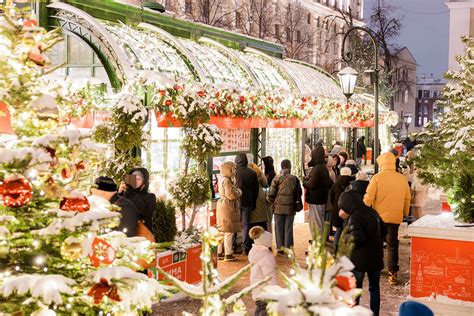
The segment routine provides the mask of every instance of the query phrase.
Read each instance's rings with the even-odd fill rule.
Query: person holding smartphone
[[[140,220],[144,220],[144,224],[151,232],[153,231],[152,222],[153,214],[156,208],[156,196],[148,191],[149,185],[149,171],[145,168],[136,168],[131,170],[128,174],[124,175],[123,180],[120,185],[119,190],[119,194],[131,200],[135,205],[139,212]]]

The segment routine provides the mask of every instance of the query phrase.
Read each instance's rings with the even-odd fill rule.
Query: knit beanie
[[[94,180],[94,183],[96,187],[96,189],[103,191],[109,192],[113,192],[117,191],[117,186],[115,182],[112,178],[104,176],[100,176]]]
[[[362,171],[361,171],[356,174],[356,180],[363,181],[369,181],[369,179],[367,173],[366,173]]]
[[[340,171],[340,175],[343,176],[351,176],[352,174],[352,173],[351,169],[347,167],[343,167]]]

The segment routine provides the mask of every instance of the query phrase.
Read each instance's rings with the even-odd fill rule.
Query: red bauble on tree
[[[88,200],[84,195],[79,192],[75,191],[72,191],[68,196],[64,197],[62,201],[60,203],[60,209],[62,210],[71,211],[84,212],[89,211],[90,207],[89,201]]]
[[[12,175],[7,177],[6,177],[4,181],[0,183],[0,196],[5,206],[10,207],[19,207],[23,206],[27,204],[31,201],[32,197],[32,187],[28,180],[21,176]]]

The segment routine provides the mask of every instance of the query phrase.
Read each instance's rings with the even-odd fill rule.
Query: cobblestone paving
[[[387,272],[383,270],[380,284],[381,286],[381,315],[385,316],[398,315],[398,309],[400,304],[404,301],[408,294],[410,247],[409,238],[402,238],[406,229],[400,228],[400,260],[399,285],[395,286],[388,285],[387,280]],[[173,302],[160,303],[155,306],[153,315],[181,315],[183,310],[195,314],[198,312],[200,304],[198,300],[188,298],[184,298]],[[307,247],[307,243],[310,238],[309,228],[307,224],[297,224],[294,229],[295,235],[295,249],[296,255],[302,265],[305,257],[304,253]],[[246,256],[239,256],[239,261],[225,263],[220,260],[218,267],[221,278],[224,279],[228,276],[236,272],[248,262]],[[235,293],[249,285],[249,273],[246,273],[237,283],[228,295]],[[287,259],[278,256],[276,259],[278,268],[285,273],[289,273],[290,265]],[[368,307],[369,305],[368,282],[366,277],[364,288],[364,293],[361,299],[361,305]],[[246,305],[250,315],[253,315],[255,304],[249,295],[243,299]]]

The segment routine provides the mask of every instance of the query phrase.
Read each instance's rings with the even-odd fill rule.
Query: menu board
[[[224,141],[221,152],[223,153],[236,152],[246,152],[250,151],[251,129],[221,129],[220,131]]]

